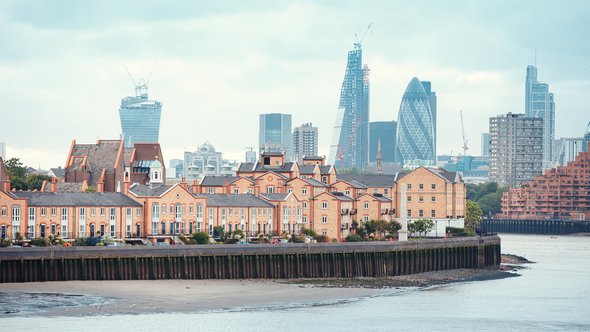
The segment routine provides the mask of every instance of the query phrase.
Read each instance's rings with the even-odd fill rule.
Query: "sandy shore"
[[[175,312],[196,312],[235,309],[242,310],[270,307],[274,308],[315,304],[319,305],[385,294],[389,290],[361,288],[315,288],[266,280],[155,280],[153,281],[80,281],[0,284],[0,317],[10,315],[80,316],[95,315],[129,314]]]
[[[168,280],[138,281],[79,281],[0,284],[0,317],[35,315],[52,316],[75,316],[186,312],[203,312],[224,310],[241,310],[276,309],[292,307],[329,304],[354,301],[363,298],[457,282],[490,280],[518,276],[515,272],[523,264],[532,263],[521,257],[510,255],[502,255],[503,265],[498,269],[465,269],[438,271],[386,278],[379,278],[268,280]]]

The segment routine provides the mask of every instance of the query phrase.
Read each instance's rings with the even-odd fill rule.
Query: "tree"
[[[12,158],[4,162],[9,176],[10,177],[11,187],[17,190],[26,190],[28,189],[26,181],[26,174],[27,168],[21,163],[19,158]]]
[[[482,216],[482,211],[478,203],[468,200],[466,206],[465,227],[468,232],[473,235],[475,234],[475,229],[477,225],[481,222]]]
[[[434,222],[430,219],[429,219],[422,218],[415,221],[408,225],[408,230],[412,232],[413,233],[418,233],[420,237],[424,232],[424,236],[432,230],[434,226]]]
[[[209,242],[209,236],[207,233],[203,232],[197,232],[193,234],[192,237],[197,243],[198,244],[208,244]]]
[[[391,221],[387,224],[387,228],[386,229],[388,233],[394,234],[400,231],[402,227],[400,223],[396,221]]]
[[[38,174],[28,174],[25,179],[26,187],[27,185],[27,190],[41,190],[44,181],[51,181],[52,177],[50,176]]]
[[[381,239],[386,231],[388,225],[386,221],[382,219],[377,219],[379,220],[375,220],[371,221],[374,231],[378,236],[379,239]]]
[[[365,240],[360,236],[357,234],[350,234],[346,237],[345,241],[348,242],[361,242]]]

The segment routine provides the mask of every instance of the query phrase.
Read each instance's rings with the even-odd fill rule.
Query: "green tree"
[[[44,175],[38,174],[28,174],[25,179],[26,187],[27,185],[27,190],[40,190],[44,181],[50,181],[52,180],[51,176]]]
[[[424,236],[432,230],[434,226],[434,222],[430,219],[428,219],[422,218],[415,221],[408,225],[408,230],[409,230],[413,233],[418,233],[421,237],[423,233],[425,235]]]
[[[477,225],[481,222],[482,216],[482,211],[478,203],[474,202],[475,201],[468,200],[466,205],[465,226],[466,231],[473,235],[475,234],[475,229]]]
[[[192,237],[197,243],[198,244],[208,244],[209,242],[209,235],[205,232],[197,232],[193,234]]]
[[[386,229],[388,233],[393,234],[397,233],[402,227],[400,223],[396,221],[391,221],[387,224],[387,228]]]
[[[377,219],[379,220],[374,220],[372,221],[372,225],[374,229],[376,234],[377,234],[379,239],[381,239],[384,235],[387,230],[387,227],[388,225],[386,221],[382,219]]]
[[[17,190],[26,190],[28,189],[26,181],[26,173],[27,167],[23,165],[19,158],[12,158],[4,162],[9,176],[10,177],[11,187]]]

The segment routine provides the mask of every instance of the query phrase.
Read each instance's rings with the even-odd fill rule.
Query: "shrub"
[[[471,234],[463,228],[453,227],[446,227],[446,233],[449,234],[454,237],[461,237],[472,236],[472,234]]]
[[[46,238],[34,238],[30,240],[30,245],[40,247],[44,247],[49,245],[50,244],[48,239]]]
[[[360,236],[361,235],[356,234],[350,234],[346,237],[345,241],[348,242],[361,242],[365,240]]]
[[[0,247],[7,247],[12,245],[12,241],[10,239],[6,238],[7,239],[0,239]]]
[[[293,235],[291,238],[291,242],[294,243],[305,243],[305,237],[300,235]]]
[[[318,235],[313,238],[319,243],[324,243],[329,242],[329,237],[324,235]]]
[[[314,230],[310,229],[303,228],[301,231],[301,233],[308,236],[316,238],[317,234]]]
[[[193,240],[197,243],[195,244],[208,244],[209,242],[209,235],[205,232],[197,232],[192,235]]]
[[[238,239],[230,238],[226,238],[224,242],[224,244],[234,244],[238,242]]]

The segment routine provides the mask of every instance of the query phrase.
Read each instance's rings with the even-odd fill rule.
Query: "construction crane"
[[[357,33],[355,33],[355,41],[354,45],[356,49],[360,49],[362,42],[370,30],[372,26],[372,23],[370,23],[365,30],[359,40]]]
[[[462,147],[464,156],[468,155],[467,154],[468,146],[468,141],[465,135],[464,124],[462,110],[460,110],[461,123],[462,131],[463,145]]]

